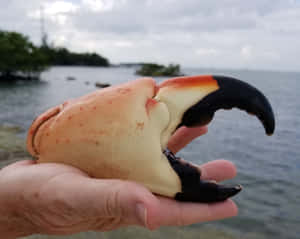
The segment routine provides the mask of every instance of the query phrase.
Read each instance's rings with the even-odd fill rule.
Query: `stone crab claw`
[[[183,125],[189,127],[204,125],[211,121],[216,110],[237,107],[257,116],[263,124],[267,135],[273,134],[275,124],[272,109],[266,97],[256,89],[246,83],[232,78],[219,76],[195,76],[174,78],[156,85],[154,80],[150,78],[145,78],[100,90],[77,99],[71,100],[49,110],[37,118],[33,123],[29,131],[27,139],[27,146],[30,153],[37,158],[39,163],[52,162],[68,164],[87,172],[91,177],[102,178],[114,178],[135,181],[142,184],[154,193],[182,201],[205,202],[213,202],[222,201],[236,194],[241,190],[241,186],[229,186],[221,185],[211,181],[202,180],[200,169],[180,159],[167,149],[167,142],[177,128]]]

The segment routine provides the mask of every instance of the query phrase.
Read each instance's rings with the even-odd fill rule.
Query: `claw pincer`
[[[154,79],[145,78],[100,90],[85,96],[75,99],[49,110],[37,118],[33,123],[28,133],[27,142],[28,151],[37,158],[39,163],[50,162],[62,163],[74,166],[86,172],[92,177],[107,179],[115,178],[135,181],[142,184],[154,193],[182,201],[205,202],[213,202],[222,201],[236,194],[241,190],[241,186],[228,186],[201,179],[201,173],[200,169],[178,158],[166,147],[170,138],[178,128],[182,126],[193,127],[208,124],[213,118],[215,111],[222,109],[239,108],[257,116],[264,126],[266,132],[269,136],[274,132],[275,124],[273,111],[266,97],[254,87],[244,82],[229,77],[217,76],[194,76],[169,79],[156,86]]]

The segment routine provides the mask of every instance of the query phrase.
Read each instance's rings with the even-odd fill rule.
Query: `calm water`
[[[204,70],[186,69],[185,74],[203,74],[208,73],[221,74],[236,77],[252,84],[264,92],[273,106],[276,117],[276,127],[275,135],[271,137],[265,136],[264,131],[258,120],[239,110],[225,111],[219,111],[214,120],[210,125],[208,134],[196,140],[180,153],[186,159],[200,164],[214,159],[223,158],[231,160],[238,166],[238,176],[232,181],[243,184],[244,190],[235,199],[240,208],[238,217],[208,224],[216,227],[236,233],[244,238],[250,237],[257,238],[276,238],[299,239],[300,235],[300,99],[300,73],[286,73],[255,71]],[[20,125],[25,129],[29,127],[34,117],[50,107],[60,103],[67,99],[80,96],[86,93],[96,90],[94,82],[108,82],[112,84],[116,84],[137,78],[134,74],[134,70],[129,68],[76,68],[56,67],[43,74],[41,82],[6,84],[0,84],[0,124]],[[76,81],[66,81],[67,76],[76,76]],[[200,225],[192,225],[193,230],[202,226]]]

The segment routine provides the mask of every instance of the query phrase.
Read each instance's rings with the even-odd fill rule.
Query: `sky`
[[[41,44],[41,9],[43,9],[45,26],[49,41],[56,46],[64,47],[77,52],[96,52],[109,59],[111,63],[130,62],[155,62],[164,64],[178,63],[185,67],[199,67],[241,69],[258,69],[288,71],[300,71],[300,0],[198,0],[81,0],[0,0],[0,30],[17,31],[26,35],[36,44]]]

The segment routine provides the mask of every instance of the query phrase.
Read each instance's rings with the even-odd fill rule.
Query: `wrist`
[[[0,219],[0,231],[1,237],[9,239],[12,238],[16,238],[24,236],[28,236],[32,234],[33,234],[33,229],[31,225],[20,215],[17,213],[12,212],[8,212],[7,210],[3,211],[0,211],[1,214]]]
[[[30,235],[34,233],[34,227],[30,221],[26,219],[25,214],[22,209],[22,203],[20,199],[18,202],[18,198],[22,198],[14,192],[16,190],[11,190],[11,188],[3,183],[0,176],[0,233],[1,237],[9,239],[12,238],[17,238],[22,236],[26,236]]]

